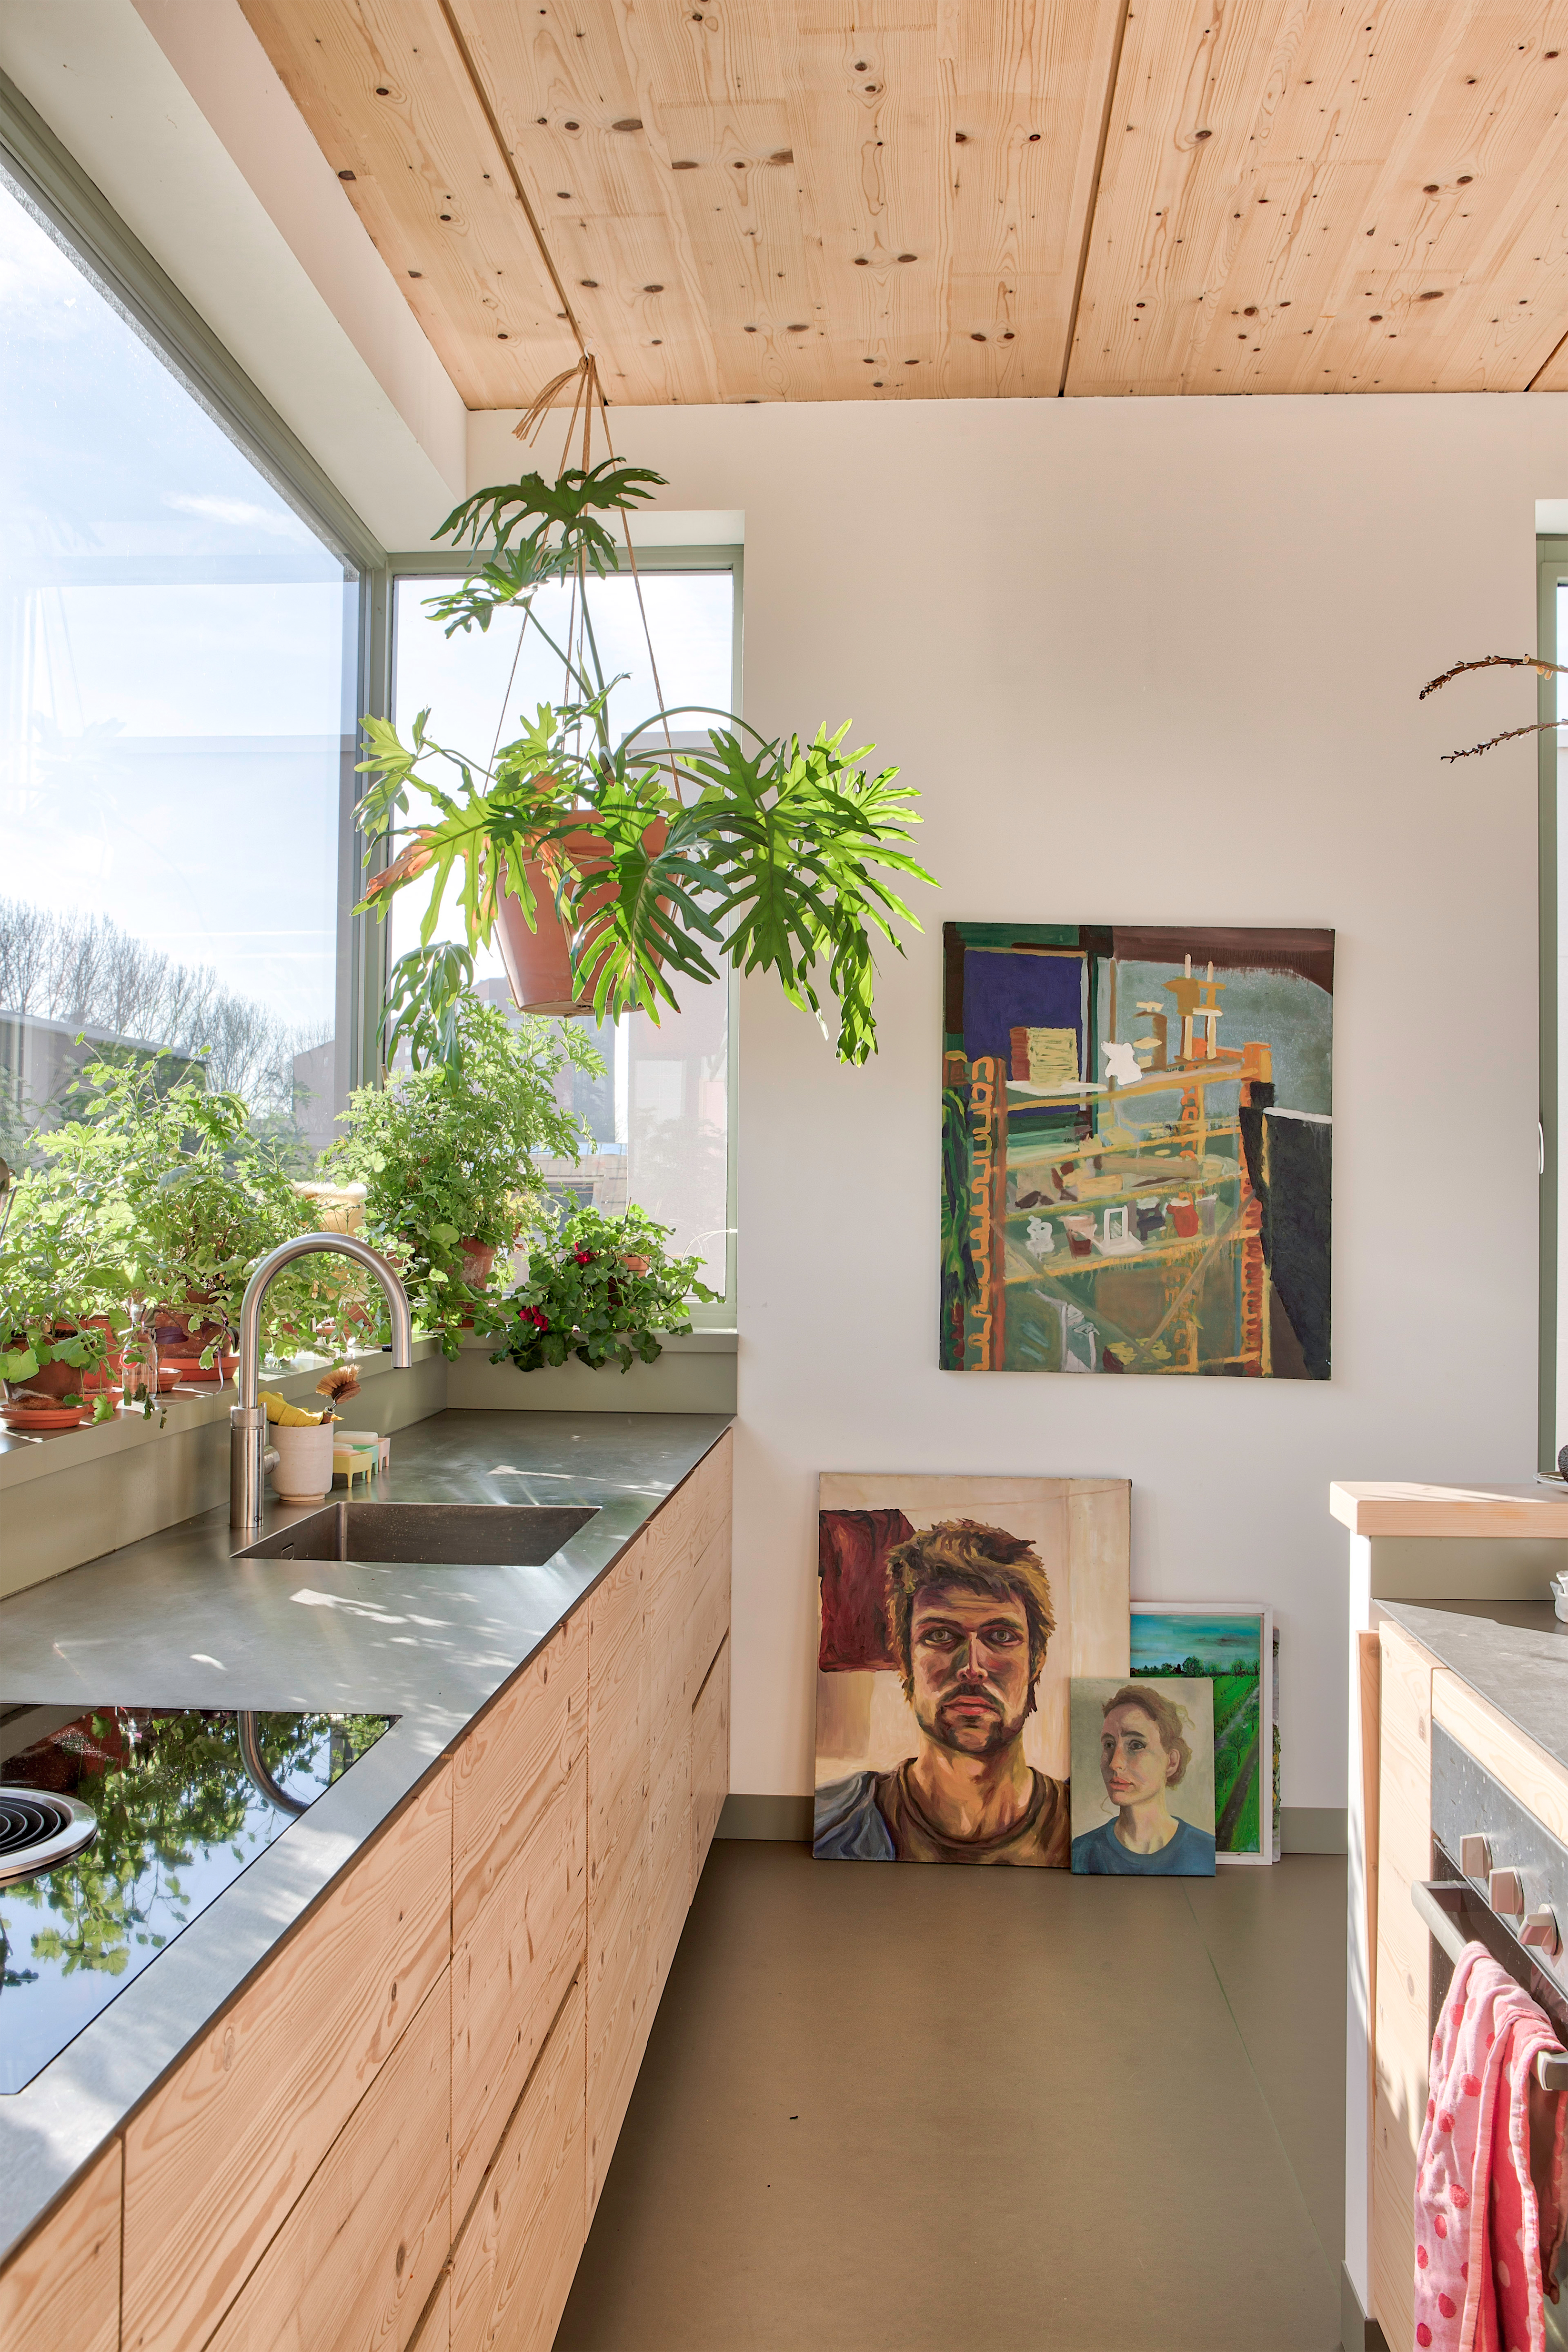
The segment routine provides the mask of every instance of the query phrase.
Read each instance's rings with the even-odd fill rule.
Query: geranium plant
[[[532,1167],[535,1155],[575,1160],[587,1138],[582,1123],[557,1097],[557,1081],[570,1067],[602,1076],[603,1063],[580,1026],[525,1018],[513,1025],[503,1011],[465,992],[452,1008],[455,1055],[391,1076],[386,1087],[358,1089],[344,1118],[349,1132],[323,1156],[323,1173],[366,1183],[363,1237],[375,1247],[397,1244],[405,1255],[401,1270],[421,1325],[441,1336],[444,1353],[455,1357],[465,1321],[481,1329],[498,1328],[490,1276],[478,1280],[476,1258],[507,1248],[539,1219],[546,1193]]]
[[[492,1362],[513,1361],[522,1371],[563,1364],[570,1354],[596,1370],[616,1361],[624,1374],[635,1360],[652,1364],[662,1353],[662,1338],[686,1335],[692,1328],[687,1309],[693,1299],[712,1303],[720,1297],[699,1280],[700,1256],[671,1257],[664,1246],[669,1231],[633,1206],[619,1218],[584,1208],[565,1221],[556,1235],[531,1252],[528,1275],[506,1302],[512,1317],[506,1347],[492,1356]]]
[[[476,563],[460,585],[428,603],[447,631],[487,630],[497,613],[517,607],[562,662],[563,695],[485,759],[439,743],[421,711],[405,742],[389,720],[367,718],[360,821],[376,864],[363,904],[384,915],[394,894],[422,879],[431,890],[418,948],[394,966],[388,1050],[412,1027],[421,1046],[451,1053],[450,1010],[465,975],[434,933],[449,887],[455,883],[469,952],[491,943],[501,892],[510,892],[537,929],[542,885],[567,935],[575,998],[600,1017],[675,1005],[677,983],[713,982],[721,963],[775,973],[789,1000],[824,1021],[823,996],[836,1000],[839,1058],[861,1064],[875,1050],[873,941],[902,950],[895,924],[916,920],[893,887],[894,877],[932,880],[909,852],[915,793],[868,764],[871,747],[845,751],[846,727],[767,738],[735,715],[690,708],[656,710],[617,737],[608,718],[612,688],[594,639],[588,585],[618,563],[606,517],[622,520],[664,478],[610,459],[565,469],[552,484],[537,473],[479,491],[453,511],[437,533],[476,550]],[[565,645],[549,635],[535,606],[541,586],[569,581],[575,588]],[[673,731],[700,716],[707,733],[701,751],[674,749]],[[426,793],[436,814],[406,835],[411,786]]]

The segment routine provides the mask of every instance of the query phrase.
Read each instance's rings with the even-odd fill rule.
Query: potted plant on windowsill
[[[564,1364],[570,1355],[595,1370],[616,1362],[624,1374],[635,1360],[657,1361],[665,1338],[690,1334],[689,1305],[694,1298],[710,1304],[720,1297],[698,1279],[703,1259],[695,1255],[673,1259],[664,1246],[669,1231],[633,1206],[621,1218],[582,1209],[531,1252],[527,1276],[509,1296],[506,1345],[490,1358],[495,1364],[508,1360],[524,1371]]]
[[[384,1088],[361,1088],[353,1096],[344,1121],[349,1132],[323,1156],[322,1173],[365,1185],[363,1237],[377,1248],[395,1244],[404,1254],[402,1276],[420,1325],[440,1336],[444,1354],[455,1358],[464,1328],[497,1329],[494,1260],[541,1216],[544,1192],[532,1174],[533,1155],[574,1159],[587,1139],[581,1122],[557,1100],[556,1080],[569,1066],[602,1076],[602,1061],[580,1028],[526,1018],[513,1025],[503,1011],[465,993],[453,1006],[453,1056],[393,1075]]]
[[[664,478],[609,458],[590,467],[586,461],[549,482],[537,473],[478,492],[448,516],[439,533],[475,549],[475,565],[460,586],[429,602],[447,630],[487,629],[497,614],[516,606],[562,662],[563,696],[483,761],[442,745],[420,712],[405,743],[391,722],[367,717],[360,823],[382,869],[371,875],[363,904],[384,917],[395,894],[423,880],[431,891],[418,947],[395,965],[385,1027],[389,1057],[409,1038],[416,1058],[454,1050],[450,1016],[481,946],[499,945],[519,1003],[549,1012],[591,1009],[597,1017],[676,1005],[676,985],[714,981],[721,965],[774,972],[787,997],[825,1024],[823,997],[836,999],[838,1057],[860,1064],[875,1050],[873,941],[902,950],[895,924],[916,920],[892,886],[894,877],[932,880],[909,852],[916,794],[842,746],[847,728],[767,739],[732,713],[660,709],[617,738],[608,719],[612,688],[594,638],[588,586],[618,562],[604,516],[620,519],[633,567],[627,515]],[[575,592],[564,646],[549,634],[535,607],[541,586],[570,582]],[[445,892],[455,882],[467,947],[455,950],[433,941]],[[427,794],[436,814],[405,837],[412,789]],[[675,750],[673,734],[699,718],[707,730],[701,750]],[[523,968],[532,941],[549,968],[532,976]]]

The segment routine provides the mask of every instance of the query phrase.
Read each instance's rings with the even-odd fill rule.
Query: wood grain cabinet
[[[120,2342],[120,2287],[122,2151],[117,2138],[93,2163],[67,2200],[30,2239],[0,2275],[0,2346],[12,2352],[118,2352]]]
[[[1428,2092],[1430,2035],[1427,2018],[1429,1959],[1427,1933],[1413,1906],[1410,1887],[1431,1872],[1430,1762],[1433,1658],[1397,1626],[1385,1622],[1378,1634],[1381,1654],[1377,1898],[1375,1970],[1372,1996],[1374,2024],[1369,2268],[1374,2313],[1391,2345],[1414,2343],[1414,2194],[1418,2139]]]
[[[591,1595],[474,1723],[451,1753],[201,2037],[49,2218],[0,2271],[0,2347],[16,2352],[549,2352],[728,1783],[731,1446],[727,1433],[648,1523]]]

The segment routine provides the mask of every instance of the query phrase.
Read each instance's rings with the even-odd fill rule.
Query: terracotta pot
[[[228,1328],[225,1321],[201,1318],[200,1307],[210,1302],[212,1293],[192,1292],[186,1306],[179,1308],[162,1304],[152,1307],[148,1321],[161,1355],[174,1357],[199,1356],[206,1347],[225,1336]]]
[[[525,868],[535,900],[537,929],[530,930],[520,900],[506,886],[498,892],[496,939],[514,1000],[518,1009],[544,1015],[565,1015],[591,1010],[591,988],[574,997],[568,939],[556,908],[553,886],[539,862],[529,860]],[[569,835],[561,845],[585,882],[606,868],[610,858],[601,836],[586,827]],[[607,882],[581,893],[577,912],[585,926],[604,907],[612,892]],[[667,822],[658,818],[645,830],[643,842],[652,856],[662,850],[668,836]]]
[[[458,1245],[461,1255],[460,1275],[463,1281],[470,1289],[483,1289],[489,1278],[497,1252],[494,1245],[483,1245],[471,1237],[459,1240]]]
[[[52,1361],[41,1366],[27,1381],[3,1383],[7,1397],[14,1397],[21,1389],[53,1397],[89,1394],[90,1373],[82,1368],[60,1361]],[[92,1328],[89,1325],[57,1324],[53,1327],[55,1338],[66,1338],[73,1335],[78,1328]],[[11,1344],[15,1346],[23,1335],[13,1333]]]

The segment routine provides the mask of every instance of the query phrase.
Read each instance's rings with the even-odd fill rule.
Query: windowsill
[[[150,1418],[117,1412],[114,1421],[37,1435],[0,1433],[0,1490],[21,1486],[37,1477],[130,1453],[142,1446],[226,1421],[236,1395],[233,1381],[203,1391],[171,1391]],[[293,1402],[308,1401],[322,1372],[334,1361],[350,1361],[366,1370],[380,1370],[390,1359],[388,1350],[354,1351],[349,1358],[295,1360],[295,1370],[263,1371],[261,1383]],[[440,1352],[434,1339],[418,1339],[413,1347],[415,1364]]]
[[[667,1355],[732,1355],[737,1352],[738,1336],[737,1328],[695,1328],[687,1335],[668,1337],[662,1341],[662,1353]],[[461,1343],[465,1353],[483,1352],[487,1356],[497,1351],[499,1341],[489,1338],[469,1337]]]

